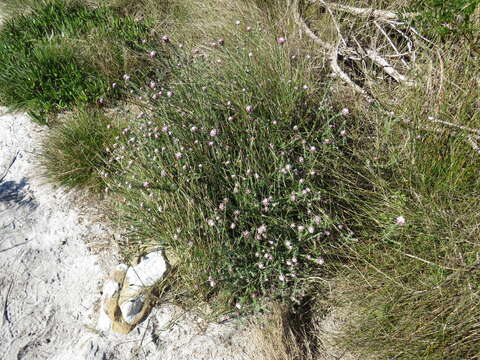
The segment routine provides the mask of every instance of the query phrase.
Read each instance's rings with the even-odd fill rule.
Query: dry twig
[[[379,10],[371,8],[361,8],[344,5],[336,3],[326,3],[320,0],[321,3],[324,4],[333,10],[344,12],[357,16],[369,18],[374,18],[381,21],[390,21],[392,20],[397,21],[401,21],[401,17],[406,18],[413,18],[418,14],[412,13],[405,13],[400,16],[396,13],[390,11],[384,10]],[[319,0],[310,0],[311,3],[317,3]]]

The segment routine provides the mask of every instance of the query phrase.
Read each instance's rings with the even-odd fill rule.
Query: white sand
[[[187,314],[179,318],[172,327],[168,324],[180,314],[178,308],[167,306],[155,310],[149,318],[128,336],[98,333],[95,328],[101,285],[106,276],[104,256],[90,253],[88,247],[98,248],[100,244],[108,244],[112,236],[103,224],[94,221],[93,210],[86,208],[80,209],[73,202],[74,196],[47,184],[40,177],[37,159],[42,134],[48,129],[35,125],[25,114],[7,114],[5,109],[0,109],[0,177],[8,170],[0,184],[0,310],[2,314],[0,324],[0,358],[7,360],[14,359],[102,359],[155,359],[170,360],[213,359],[237,360],[251,359],[246,354],[246,343],[251,342],[246,332],[238,330],[232,325],[207,324],[192,314]],[[110,262],[115,264],[114,251],[107,251]],[[138,349],[138,357],[132,357]]]

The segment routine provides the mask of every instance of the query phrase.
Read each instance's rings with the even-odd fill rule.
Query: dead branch
[[[364,95],[366,94],[365,90],[358,85],[354,83],[351,79],[340,67],[338,63],[338,59],[339,53],[338,46],[335,46],[321,39],[310,29],[301,16],[298,10],[298,0],[294,0],[291,4],[291,0],[287,0],[288,5],[292,7],[294,16],[294,20],[307,36],[311,38],[314,42],[322,48],[329,53],[330,66],[335,74],[341,79],[345,82],[357,92]]]
[[[477,142],[472,136],[468,136],[467,139],[467,140],[475,151],[479,154],[480,154],[480,147]]]
[[[390,20],[401,21],[401,18],[412,18],[416,16],[416,13],[406,13],[399,15],[393,12],[385,10],[379,10],[371,8],[361,8],[344,5],[336,3],[326,3],[320,0],[320,2],[324,4],[333,10],[344,12],[357,16],[369,18],[374,18],[378,20]],[[319,2],[319,0],[310,0],[311,3],[315,3]]]
[[[331,16],[338,34],[338,42],[344,43],[341,49],[338,44],[336,46],[321,39],[313,32],[305,22],[299,12],[298,7],[298,0],[294,0],[292,5],[290,0],[288,0],[288,4],[293,8],[294,19],[297,24],[303,31],[307,35],[317,44],[329,53],[330,66],[336,75],[356,91],[362,94],[366,94],[366,91],[352,81],[348,74],[343,71],[338,64],[338,56],[341,55],[351,60],[361,60],[356,51],[346,46],[346,42],[343,38],[338,24],[333,13],[332,12],[329,7],[332,3],[327,3],[322,0],[319,1],[327,10]],[[396,81],[410,86],[415,84],[405,76],[401,74],[383,58],[379,55],[378,51],[370,49],[365,50],[359,47],[364,54],[377,66]]]
[[[18,150],[12,159],[10,163],[7,167],[4,172],[0,177],[0,182],[2,182],[7,175],[11,167],[12,167],[16,160],[19,153],[19,151]]]
[[[460,129],[477,135],[478,136],[480,136],[480,129],[474,129],[461,125],[452,123],[442,120],[431,117],[426,118],[431,122],[454,128]]]
[[[408,86],[414,86],[415,84],[414,82],[409,80],[406,76],[401,74],[383,58],[374,50],[370,49],[366,49],[366,54],[369,59],[378,66],[386,73],[399,83],[403,83]]]

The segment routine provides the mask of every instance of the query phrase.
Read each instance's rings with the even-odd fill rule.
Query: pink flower
[[[280,37],[277,39],[277,43],[280,45],[282,45],[286,42],[286,38],[282,37]]]
[[[149,54],[149,56],[153,58],[154,57],[156,56],[156,52],[155,51],[151,51]]]
[[[149,183],[148,182],[144,182],[143,185],[144,188],[148,188],[149,187]]]
[[[406,221],[404,217],[402,216],[398,216],[400,217],[397,217],[395,221],[397,225],[398,224],[400,226],[401,226],[405,225]]]
[[[178,152],[175,154],[175,158],[177,159],[181,159],[183,157],[182,153]]]
[[[348,108],[344,108],[341,110],[341,114],[344,116],[347,116],[350,112]]]
[[[210,132],[210,136],[213,137],[217,136],[218,134],[218,130],[216,129],[212,129]]]
[[[258,235],[259,234],[262,234],[266,232],[267,231],[267,227],[265,225],[261,225],[257,230]]]

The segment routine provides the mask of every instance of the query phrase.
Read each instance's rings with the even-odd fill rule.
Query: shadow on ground
[[[13,203],[19,206],[26,206],[33,209],[37,206],[28,191],[28,180],[24,177],[20,182],[12,181],[4,181],[0,182],[0,203]]]

